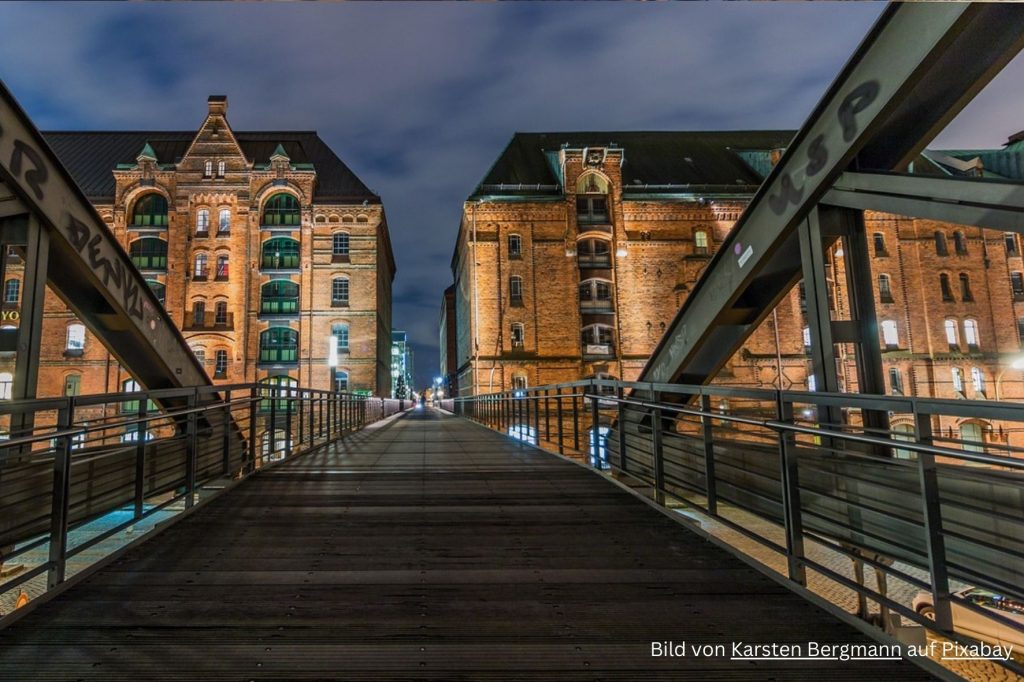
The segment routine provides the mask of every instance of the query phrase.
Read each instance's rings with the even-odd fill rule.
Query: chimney
[[[211,95],[208,99],[208,107],[210,115],[218,115],[225,116],[228,104],[226,95]]]

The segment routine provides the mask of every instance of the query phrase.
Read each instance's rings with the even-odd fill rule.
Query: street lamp
[[[1020,370],[1024,370],[1024,355],[1019,355],[1012,360],[998,372],[995,382],[995,397],[996,401],[1002,400],[1001,389],[1001,383],[1003,375],[1008,369]]]

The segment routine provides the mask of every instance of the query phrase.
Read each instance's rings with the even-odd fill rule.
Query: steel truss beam
[[[133,263],[4,84],[0,85],[0,219],[12,219],[26,212],[31,215],[30,229],[45,230],[49,246],[45,269],[47,283],[132,374],[148,389],[211,384],[182,336]]]
[[[662,339],[640,377],[642,381],[704,384],[718,371],[802,275],[797,226],[850,169],[890,171],[905,166],[1024,46],[1024,5],[943,3],[890,5],[819,103],[722,245]]]

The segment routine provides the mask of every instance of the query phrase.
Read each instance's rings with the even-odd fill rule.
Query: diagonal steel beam
[[[190,350],[184,338],[120,245],[5,86],[0,82],[0,197],[0,209],[9,214],[20,205],[34,216],[50,236],[48,284],[132,374],[149,389],[183,386],[208,385],[210,381]]]
[[[890,4],[812,113],[711,262],[652,355],[640,381],[702,383],[714,375],[799,278],[800,267],[795,228],[850,167],[890,170],[916,155],[945,124],[1024,46],[1024,6],[992,4]]]

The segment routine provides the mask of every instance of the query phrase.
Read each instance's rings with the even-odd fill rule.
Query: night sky
[[[463,203],[515,131],[559,130],[797,128],[882,10],[883,4],[670,3],[350,4],[0,4],[0,75],[41,129],[196,129],[205,116],[208,94],[229,96],[229,120],[236,129],[314,129],[384,202],[399,268],[394,285],[394,327],[410,331],[416,353],[417,384],[424,387],[438,371],[438,317],[441,294],[451,280],[450,261]],[[935,143],[939,147],[993,147],[1024,126],[1024,88],[1024,61],[1018,58]]]

